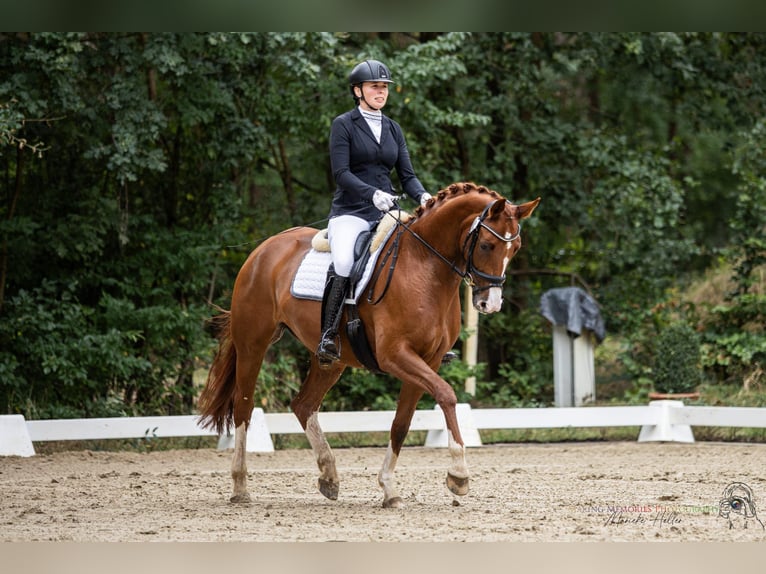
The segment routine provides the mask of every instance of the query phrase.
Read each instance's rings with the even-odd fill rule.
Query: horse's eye
[[[483,251],[489,251],[493,249],[493,245],[489,243],[481,243],[480,245],[480,249]]]

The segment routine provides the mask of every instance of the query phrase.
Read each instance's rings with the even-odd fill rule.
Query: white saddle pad
[[[296,298],[322,301],[329,266],[332,260],[330,251],[319,251],[312,247],[304,257],[293,279],[291,286],[291,294]],[[379,242],[377,249],[372,252],[364,270],[362,277],[356,286],[356,291],[351,295],[356,302],[368,284],[381,251],[380,246],[384,245],[396,227],[392,227],[385,235],[384,240]]]

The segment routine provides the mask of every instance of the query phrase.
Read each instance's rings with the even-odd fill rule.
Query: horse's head
[[[540,202],[540,198],[520,205],[515,205],[500,197],[487,204],[481,213],[473,219],[463,241],[463,252],[466,262],[465,279],[473,289],[472,301],[475,308],[481,313],[493,313],[501,310],[502,300],[502,289],[506,278],[505,273],[508,264],[521,246],[521,220],[529,217]]]

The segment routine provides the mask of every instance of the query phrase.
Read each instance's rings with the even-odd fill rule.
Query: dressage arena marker
[[[274,447],[264,413],[261,408],[254,408],[251,416],[250,423],[247,434],[247,443],[248,447],[252,444],[252,449],[246,449],[251,452],[274,452]],[[226,435],[221,435],[217,446],[218,450],[234,449],[234,434],[228,434]]]
[[[653,406],[656,402],[661,409],[661,418],[657,425],[647,425],[643,426],[640,432],[638,442],[659,441],[667,441],[689,443],[694,443],[694,437],[690,426],[687,424],[676,423],[675,412],[682,409],[684,405],[683,401],[671,400],[666,400],[662,401],[651,401],[649,406]]]
[[[456,406],[456,413],[460,429],[465,446],[470,447],[481,446],[482,444],[480,435],[475,423],[472,410],[469,404],[462,403]],[[426,439],[424,447],[433,447],[444,448],[448,446],[448,432],[442,424],[442,428],[429,430]],[[437,404],[435,410],[441,410]]]
[[[661,400],[651,402],[646,406],[487,409],[473,409],[467,404],[458,404],[457,413],[467,446],[481,446],[479,430],[641,426],[638,442],[694,442],[691,426],[766,428],[766,407],[723,407],[685,406],[681,401]],[[197,436],[215,436],[214,432],[198,427],[198,415],[85,419],[25,420],[22,415],[0,415],[0,456],[34,456],[33,442]],[[299,434],[304,432],[293,413],[265,413],[258,407],[253,411],[247,444],[249,452],[274,452],[271,434]],[[389,432],[395,411],[360,411],[356,412],[319,412],[319,421],[325,433],[358,432]],[[428,431],[425,447],[446,447],[444,417],[438,408],[433,410],[416,410],[409,430]],[[218,449],[231,448],[232,438],[225,435],[219,438]]]
[[[10,456],[12,455],[26,457],[33,456],[35,452],[25,419],[22,415],[2,415],[0,418],[0,456]]]

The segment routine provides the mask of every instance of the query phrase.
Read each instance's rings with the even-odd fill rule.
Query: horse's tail
[[[208,429],[214,429],[219,435],[229,431],[233,422],[233,400],[236,384],[236,349],[233,343],[231,333],[231,312],[223,310],[220,314],[215,316],[211,321],[217,330],[217,336],[219,340],[219,348],[211,366],[205,386],[199,398],[198,407],[200,413],[199,426]]]

